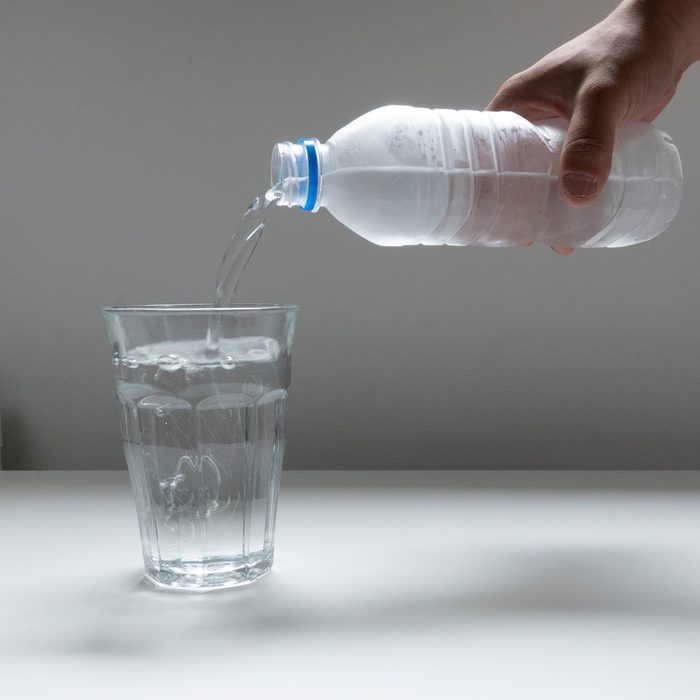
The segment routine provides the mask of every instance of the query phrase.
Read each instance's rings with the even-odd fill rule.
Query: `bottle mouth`
[[[307,211],[317,211],[319,207],[320,163],[318,148],[319,142],[315,139],[301,139],[298,143],[282,142],[275,145],[272,152],[270,171],[270,179],[271,189],[276,198],[279,205],[291,207],[297,206]]]

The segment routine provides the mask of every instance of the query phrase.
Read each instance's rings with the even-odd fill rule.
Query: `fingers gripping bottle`
[[[557,187],[559,158],[566,131],[566,122],[560,119],[534,124],[514,113],[387,106],[370,111],[336,132],[324,145],[315,139],[278,143],[272,153],[271,182],[281,206],[296,206],[312,212],[324,206],[332,215],[363,238],[383,246],[413,245],[506,246],[538,241],[551,246],[594,247],[621,247],[650,240],[666,229],[680,207],[682,176],[679,154],[669,136],[649,124],[634,123],[617,131],[610,179],[594,203],[584,208],[573,207],[560,194]]]

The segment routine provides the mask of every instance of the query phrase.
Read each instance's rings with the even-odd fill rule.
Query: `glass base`
[[[272,569],[273,557],[272,553],[268,552],[248,556],[220,557],[197,560],[178,559],[174,560],[161,560],[158,568],[146,564],[146,579],[156,586],[164,589],[203,592],[245,585],[253,582],[268,573]]]

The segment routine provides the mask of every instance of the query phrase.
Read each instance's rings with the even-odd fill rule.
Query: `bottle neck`
[[[307,211],[317,211],[320,205],[321,185],[321,178],[323,170],[323,146],[315,139],[301,139],[298,143],[282,142],[275,145],[272,152],[270,179],[271,188],[277,198],[277,204],[290,207],[297,206]]]

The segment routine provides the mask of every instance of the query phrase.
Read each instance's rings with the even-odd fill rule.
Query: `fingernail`
[[[583,173],[572,172],[574,173],[567,173],[563,178],[563,186],[567,193],[572,197],[584,199],[589,197],[595,193],[597,186],[597,180],[590,175]]]

